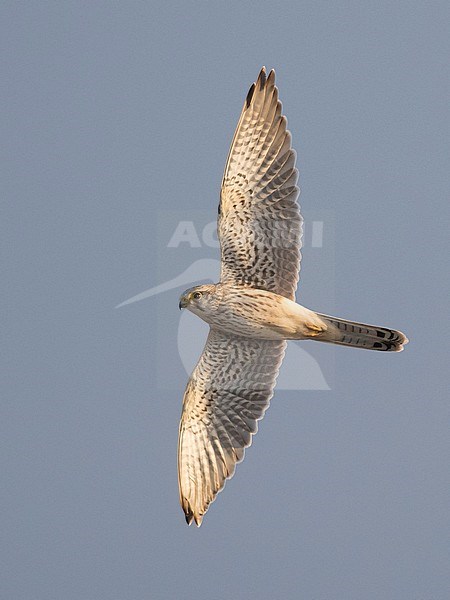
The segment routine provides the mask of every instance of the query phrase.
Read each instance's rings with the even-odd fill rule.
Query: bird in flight
[[[264,66],[248,92],[229,152],[222,181],[218,217],[218,234],[221,252],[221,281],[213,285],[201,285],[188,289],[181,296],[178,307],[190,310],[210,325],[209,334],[202,354],[188,382],[184,395],[178,442],[178,476],[180,501],[188,525],[193,521],[199,526],[210,504],[234,472],[257,430],[257,422],[268,408],[288,340],[315,340],[349,347],[389,352],[399,352],[408,341],[401,331],[346,320],[314,312],[296,303],[295,294],[299,277],[302,219],[298,203],[296,156],[279,99],[273,69],[267,76]]]

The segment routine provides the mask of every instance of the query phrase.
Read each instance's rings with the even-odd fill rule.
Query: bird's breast
[[[287,338],[288,332],[283,324],[282,297],[263,290],[233,288],[235,289],[224,289],[220,304],[213,311],[198,315],[211,326],[235,335],[256,338],[278,340]]]

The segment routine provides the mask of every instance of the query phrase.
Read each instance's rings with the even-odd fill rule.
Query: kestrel
[[[219,284],[195,286],[182,294],[179,305],[197,315],[210,325],[209,334],[202,354],[188,382],[184,396],[178,443],[178,475],[180,500],[188,525],[194,520],[199,527],[206,511],[227,480],[233,476],[236,463],[241,461],[257,430],[257,422],[268,408],[288,340],[309,339],[352,347],[384,351],[401,351],[408,340],[403,333],[395,330],[354,322],[317,313],[295,303],[295,293],[299,277],[302,219],[297,201],[298,196],[296,158],[278,94],[273,69],[267,76],[264,67],[247,95],[227,159],[221,187],[218,222],[218,233],[221,251],[221,274]]]

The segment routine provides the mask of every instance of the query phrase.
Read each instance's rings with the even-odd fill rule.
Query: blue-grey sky
[[[2,304],[1,527],[2,531],[0,597],[10,600],[116,600],[228,598],[334,600],[441,600],[449,598],[448,367],[448,225],[449,219],[448,4],[444,2],[5,2],[0,7],[2,63]],[[331,389],[279,389],[244,461],[209,511],[201,528],[187,527],[178,504],[176,457],[178,422],[186,376],[178,351],[178,288],[119,309],[113,307],[130,297],[176,276],[197,260],[219,258],[204,227],[216,217],[219,185],[229,144],[248,88],[263,64],[277,70],[277,81],[298,157],[306,233],[298,300],[317,311],[402,329],[412,341],[399,356],[304,343]],[[168,245],[179,220],[192,222],[200,242]],[[323,246],[312,245],[311,221],[323,221]],[[298,377],[308,377],[299,359]]]

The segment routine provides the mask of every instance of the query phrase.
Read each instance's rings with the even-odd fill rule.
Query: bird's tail
[[[316,340],[353,347],[381,351],[389,351],[398,352],[403,350],[404,345],[408,343],[408,339],[402,332],[395,330],[346,320],[317,313],[317,316],[326,323],[327,327],[326,332],[314,338]]]

